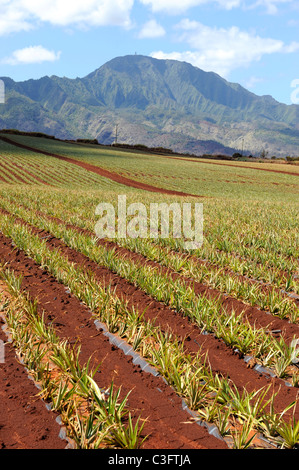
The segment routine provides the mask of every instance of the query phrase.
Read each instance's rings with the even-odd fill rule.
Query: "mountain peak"
[[[248,144],[243,148],[248,148],[252,153],[266,146],[277,154],[283,151],[283,147],[294,152],[299,143],[298,123],[299,113],[299,105],[290,106],[279,103],[267,95],[260,97],[247,90],[237,83],[231,83],[213,72],[206,72],[186,62],[167,59],[158,59],[147,56],[134,54],[114,58],[83,78],[71,79],[53,76],[40,79],[17,83],[7,79],[7,104],[0,109],[0,126],[5,127],[54,133],[61,138],[97,138],[104,143],[112,143],[116,118],[122,124],[122,140],[131,143],[140,143],[168,147],[185,151],[191,141],[214,140],[227,146],[233,147],[246,137]]]
[[[144,109],[148,104],[161,106],[161,100],[173,100],[173,105],[195,114],[201,110],[203,100],[207,100],[213,103],[235,109],[244,109],[252,104],[258,97],[244,88],[237,84],[231,83],[213,72],[206,72],[186,62],[168,59],[158,59],[141,55],[128,55],[114,58],[84,78],[84,82],[93,88],[97,87],[99,96],[109,95],[109,88],[117,87],[118,92],[116,101],[109,99],[107,103],[115,108],[124,104]],[[119,100],[121,94],[124,99]]]

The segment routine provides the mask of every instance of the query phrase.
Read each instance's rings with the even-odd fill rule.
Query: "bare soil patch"
[[[67,445],[67,441],[60,438],[59,433],[61,429],[60,425],[56,422],[57,414],[49,411],[37,395],[39,391],[35,386],[33,381],[29,379],[28,374],[25,368],[18,360],[15,354],[15,351],[11,343],[7,342],[6,335],[0,327],[0,340],[4,342],[4,363],[0,363],[0,397],[1,401],[0,414],[0,449],[64,449]],[[0,326],[3,327],[3,321],[0,317]]]

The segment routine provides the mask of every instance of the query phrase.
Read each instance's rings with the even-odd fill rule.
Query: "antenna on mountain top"
[[[117,144],[118,132],[118,124],[116,124],[115,127],[115,144]]]

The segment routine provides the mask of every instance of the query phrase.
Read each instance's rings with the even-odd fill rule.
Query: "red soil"
[[[44,403],[36,396],[39,391],[34,384],[29,378],[24,366],[19,363],[15,355],[15,352],[11,344],[7,342],[7,337],[0,328],[0,340],[4,341],[5,362],[0,364],[0,385],[1,383],[0,396],[1,403],[0,412],[0,449],[64,449],[68,442],[59,438],[60,426],[56,421],[57,414],[53,412],[48,411]],[[0,325],[4,324],[1,318],[0,320]]]
[[[76,160],[75,159],[48,152],[27,146],[16,142],[6,137],[0,136],[0,140],[18,147],[29,150],[29,151],[46,155],[65,161],[69,163],[77,165],[87,170],[109,179],[121,184],[131,187],[157,193],[180,196],[197,197],[201,197],[196,195],[167,189],[163,188],[159,188],[145,183],[139,182],[123,176],[117,173],[112,172],[94,165]]]
[[[188,413],[182,409],[181,400],[169,385],[164,382],[161,377],[155,377],[142,371],[139,366],[134,365],[131,358],[110,344],[109,340],[101,332],[96,330],[90,311],[76,298],[66,292],[64,286],[43,270],[22,252],[14,248],[9,240],[0,233],[0,259],[18,275],[23,274],[22,288],[27,291],[32,299],[37,297],[40,311],[45,310],[45,322],[52,322],[60,338],[67,338],[70,344],[75,343],[81,346],[80,360],[83,365],[92,356],[91,364],[92,368],[100,365],[99,371],[94,378],[101,388],[108,388],[113,380],[116,388],[121,387],[121,398],[130,391],[129,400],[129,406],[134,419],[141,414],[144,419],[148,418],[144,430],[144,434],[151,434],[142,448],[161,449],[226,449],[227,445],[222,441],[209,434],[207,429],[194,423]]]
[[[50,184],[40,178],[36,175],[28,171],[27,169],[23,168],[23,166],[16,163],[11,162],[6,160],[5,157],[1,156],[0,157],[5,159],[6,163],[9,164],[18,169],[20,169],[31,177],[35,179],[36,181],[37,182],[45,185],[49,185]],[[16,176],[20,177],[19,175]],[[10,169],[9,171],[11,171]],[[24,183],[24,180],[23,181]]]
[[[244,169],[251,169],[264,171],[290,175],[295,176],[299,176],[299,173],[280,170],[262,168],[260,167],[247,166],[247,167],[239,165],[231,164],[230,163],[224,164],[219,163],[210,161],[207,159],[204,161],[199,160],[195,159],[191,159],[187,157],[186,158],[180,157],[174,157],[162,155],[159,155],[167,158],[179,160],[193,162],[216,165],[221,165],[225,167],[227,166],[232,167]]]
[[[254,364],[245,364],[242,355],[225,345],[223,341],[210,334],[203,334],[196,325],[192,324],[187,318],[174,311],[162,303],[156,301],[140,289],[106,268],[98,265],[85,256],[70,248],[47,232],[31,227],[32,231],[42,237],[48,236],[47,241],[49,248],[60,251],[68,260],[93,272],[99,282],[107,286],[111,284],[117,295],[128,301],[130,306],[136,307],[140,313],[145,311],[145,319],[155,320],[163,331],[170,329],[175,335],[182,339],[186,338],[185,347],[187,352],[195,353],[200,350],[203,354],[207,354],[208,359],[213,371],[231,379],[240,391],[245,387],[248,391],[256,390],[270,385],[269,395],[273,392],[277,393],[275,400],[275,410],[282,412],[291,401],[296,401],[298,390],[293,387],[287,387],[283,380],[264,375],[251,368]],[[287,322],[275,318],[253,307],[248,307],[246,314],[253,322],[259,320],[259,324],[272,329],[280,328],[287,338],[293,333],[298,334],[298,325],[292,325]],[[228,307],[234,308],[236,312],[241,312],[245,305],[235,299],[227,297],[223,303]],[[207,293],[207,287],[198,285],[198,292]],[[218,291],[208,290],[211,295],[219,295]],[[30,290],[33,279],[25,285]],[[22,263],[19,262],[19,272],[23,271]],[[295,417],[299,418],[299,410],[296,410]],[[136,258],[140,255],[132,254]],[[2,250],[0,244],[0,255]],[[4,261],[8,261],[6,256]],[[286,417],[291,415],[286,413]],[[272,336],[280,336],[276,334]]]

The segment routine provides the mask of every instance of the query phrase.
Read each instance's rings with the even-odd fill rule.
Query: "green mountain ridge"
[[[213,72],[205,72],[185,62],[170,60],[160,60],[144,56],[132,55],[113,59],[85,77],[73,79],[54,76],[20,82],[4,77],[6,96],[6,104],[0,104],[0,129],[14,128],[24,131],[44,132],[63,139],[96,138],[103,144],[111,144],[115,139],[117,125],[118,142],[168,147],[175,151],[194,154],[213,153],[231,153],[239,149],[258,156],[263,149],[271,156],[298,156],[299,134],[299,106],[279,103],[270,96],[258,96],[235,83],[231,83]]]

